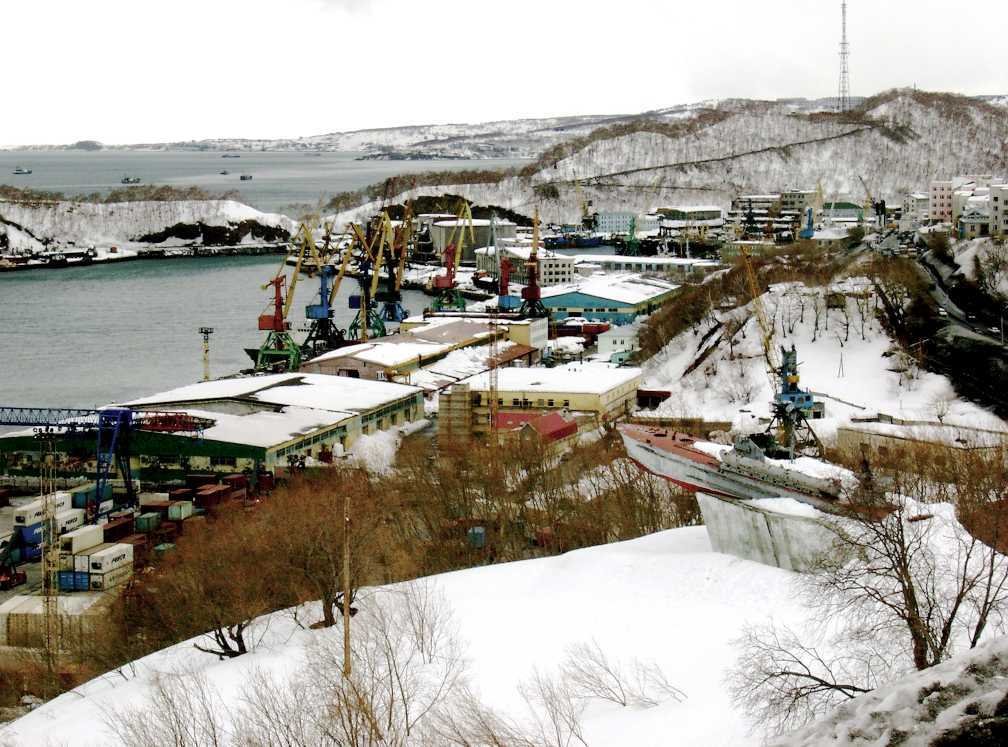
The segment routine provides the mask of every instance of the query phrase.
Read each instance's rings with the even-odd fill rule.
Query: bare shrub
[[[107,711],[104,715],[104,724],[127,747],[215,747],[231,743],[231,735],[227,727],[227,710],[220,695],[201,672],[159,675],[155,680],[150,705],[144,708],[128,708],[121,711]]]
[[[621,705],[654,706],[666,699],[683,700],[684,694],[669,683],[657,665],[634,659],[628,667],[610,659],[596,641],[570,646],[561,669],[563,679],[578,698],[597,698]]]

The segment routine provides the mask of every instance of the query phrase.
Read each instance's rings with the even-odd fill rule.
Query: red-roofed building
[[[546,442],[555,443],[563,441],[578,433],[578,424],[573,418],[569,417],[558,411],[545,414],[535,411],[509,411],[497,413],[497,427],[499,431],[515,433],[519,435],[529,434],[533,432]]]

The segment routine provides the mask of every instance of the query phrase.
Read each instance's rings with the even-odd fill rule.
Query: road
[[[1001,330],[995,333],[971,317],[955,304],[948,295],[945,289],[946,278],[929,262],[930,251],[926,251],[919,256],[915,265],[928,284],[929,293],[937,305],[947,313],[946,320],[947,324],[956,328],[958,332],[965,336],[978,338],[990,344],[1004,346]]]

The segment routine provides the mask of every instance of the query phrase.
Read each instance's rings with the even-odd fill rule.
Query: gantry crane
[[[50,679],[56,674],[62,645],[58,601],[58,574],[60,566],[60,550],[54,503],[57,470],[56,441],[74,441],[81,438],[94,438],[96,443],[96,490],[93,497],[89,496],[85,508],[88,523],[97,521],[116,507],[110,485],[117,468],[120,473],[125,491],[125,499],[118,507],[134,507],[137,499],[130,463],[130,446],[134,432],[139,430],[166,433],[190,433],[199,438],[212,421],[182,412],[156,411],[134,411],[127,408],[111,407],[98,410],[61,408],[0,407],[0,425],[33,427],[35,438],[39,443],[40,467],[39,483],[43,504],[42,538],[43,544],[44,652]],[[17,571],[10,559],[8,547],[0,552],[0,577],[17,584],[23,582],[25,575]]]
[[[443,311],[447,309],[465,310],[466,302],[457,289],[455,279],[457,265],[460,261],[463,254],[467,234],[471,243],[475,244],[475,236],[469,203],[464,200],[457,211],[455,224],[442,252],[442,261],[446,272],[435,276],[432,280],[431,287],[437,294],[433,305],[434,311]]]
[[[376,306],[378,288],[382,269],[387,254],[391,257],[395,240],[395,232],[388,214],[383,211],[372,219],[364,229],[352,223],[348,227],[354,239],[350,250],[354,253],[361,292],[350,296],[350,308],[357,311],[348,331],[348,340],[365,341],[370,338],[384,336],[386,332],[384,321]]]
[[[523,300],[520,309],[521,316],[536,318],[549,318],[549,313],[543,304],[541,298],[541,289],[539,285],[539,271],[538,248],[540,235],[539,230],[540,221],[538,207],[534,211],[533,222],[532,245],[530,251],[529,258],[526,262],[526,286],[522,289],[521,294]]]
[[[402,298],[401,287],[409,253],[413,230],[412,211],[412,203],[406,202],[403,218],[399,226],[395,227],[393,239],[390,248],[389,260],[386,264],[387,274],[387,288],[383,291],[379,290],[375,299],[383,304],[381,314],[383,320],[390,322],[400,322],[409,315],[409,311],[402,306]]]
[[[347,242],[333,241],[332,231],[333,227],[331,223],[325,223],[322,250],[316,253],[319,270],[319,284],[318,301],[305,306],[305,317],[309,324],[307,336],[301,346],[302,358],[310,358],[340,347],[346,343],[345,330],[338,328],[334,321],[334,301],[342,280],[346,273],[351,255],[350,247]],[[334,264],[335,260],[339,262],[338,270]]]
[[[774,437],[759,444],[769,457],[782,456],[792,459],[800,455],[821,457],[823,450],[822,444],[808,423],[807,414],[812,410],[814,403],[811,393],[800,388],[798,371],[797,354],[793,343],[790,350],[776,344],[774,337],[774,327],[767,318],[762,302],[762,293],[747,250],[741,245],[740,252],[752,301],[751,305],[758,324],[766,372],[773,398],[771,402],[771,421],[766,430],[766,434]]]
[[[322,264],[317,252],[312,231],[306,224],[302,223],[292,242],[289,250],[275,276],[262,286],[263,290],[273,288],[272,311],[267,310],[258,317],[258,329],[268,333],[261,347],[245,349],[255,364],[255,370],[272,372],[297,371],[301,363],[301,347],[294,339],[290,332],[291,325],[288,318],[303,265],[307,257],[316,268],[321,268]],[[295,258],[294,270],[288,283],[284,268],[290,258]]]
[[[867,215],[869,212],[874,214],[876,226],[881,227],[885,227],[886,213],[886,204],[884,200],[875,200],[865,180],[859,175],[858,177],[865,192],[866,196],[866,201],[864,207],[864,211]]]

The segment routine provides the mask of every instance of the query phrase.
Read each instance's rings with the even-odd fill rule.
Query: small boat
[[[240,180],[243,181],[247,181],[252,180],[253,176],[250,174],[244,174],[240,175]]]
[[[240,158],[241,156],[240,154],[232,153],[225,153],[220,157],[225,158]]]
[[[141,183],[141,177],[125,175],[121,178],[121,183],[127,185],[133,185]]]
[[[13,170],[13,174],[18,175],[29,175],[33,173],[32,169],[18,166]]]
[[[230,173],[231,172],[226,169],[224,169],[219,172],[220,175],[229,175]]]

